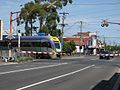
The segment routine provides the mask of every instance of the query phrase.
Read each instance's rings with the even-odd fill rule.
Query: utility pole
[[[61,39],[61,45],[62,43],[61,47],[61,51],[63,48],[63,39],[64,29],[65,25],[68,25],[64,23],[65,18],[66,14],[70,14],[68,13],[62,12],[64,13],[59,13],[63,15],[62,18],[62,24],[60,24],[62,27],[60,41]]]
[[[11,41],[12,37],[11,39],[12,33],[12,14],[14,13],[10,12],[10,30],[9,37],[10,35],[9,41],[9,45],[8,43],[9,47],[9,56],[8,54],[9,60],[12,56],[12,52],[11,47]]]
[[[12,22],[16,20],[18,17],[16,19],[12,19],[13,14],[18,14],[20,11],[16,12],[10,12],[10,31],[7,37],[9,40],[9,45],[8,43],[9,49],[9,55],[8,56],[10,60],[12,57],[12,49],[11,51],[12,47],[11,45],[12,45],[11,42],[11,41],[14,37],[12,31],[13,33],[12,28]]]
[[[81,55],[82,43],[82,31],[83,25],[83,21],[80,21],[80,55]]]

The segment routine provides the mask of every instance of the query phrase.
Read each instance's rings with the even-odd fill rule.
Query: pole
[[[10,36],[12,35],[12,12],[10,12]],[[12,51],[10,47],[9,50],[9,56],[8,54],[9,58],[10,59],[12,55]],[[10,46],[11,44],[11,38],[10,38],[9,43]]]
[[[12,34],[12,11],[10,14],[10,34]]]
[[[7,45],[11,45],[11,41],[13,37],[12,32],[12,21],[16,20],[17,18],[18,20],[18,16],[16,19],[12,19],[12,15],[17,13],[17,15],[20,11],[16,12],[10,12],[10,33],[8,34],[9,44]],[[12,56],[12,49],[10,47],[8,53],[9,51],[8,55],[9,54],[8,56],[10,60]]]
[[[104,50],[106,50],[106,40],[104,35]]]
[[[20,39],[21,33],[18,33],[18,50],[20,54]]]
[[[82,29],[83,21],[80,21],[80,56],[81,54],[82,42]]]
[[[65,16],[63,14],[62,19],[62,30],[61,34],[62,32],[61,37],[62,48],[63,50],[63,40],[64,28],[65,27],[64,22]]]
[[[64,23],[65,17],[66,14],[70,14],[68,13],[62,12],[64,13],[59,13],[64,15],[62,17],[62,22],[61,27],[62,25],[61,36],[61,42],[62,46],[61,44],[61,51],[63,48],[63,41],[64,29],[65,25],[68,25]]]

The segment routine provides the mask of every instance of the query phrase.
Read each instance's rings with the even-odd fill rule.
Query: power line
[[[102,11],[102,15],[103,13],[114,12],[117,10],[120,10],[120,9],[115,9],[103,10],[103,8],[100,12],[100,9],[99,12],[97,11],[99,10],[90,12],[85,13],[87,12],[81,13],[82,14],[93,14],[91,15],[96,14],[96,11],[97,12],[97,14],[100,13],[100,15]]]
[[[76,22],[74,23],[69,27],[66,29],[66,31],[70,29],[76,24],[79,22]]]
[[[117,2],[113,3],[87,3],[75,4],[70,4],[73,5],[77,5],[88,6],[95,5],[93,6],[100,5],[120,5],[120,2]]]
[[[116,38],[120,39],[120,37],[111,37],[99,36],[101,38],[105,37],[106,38],[113,38],[118,39]]]

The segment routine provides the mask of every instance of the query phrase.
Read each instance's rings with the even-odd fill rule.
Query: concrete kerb
[[[18,64],[17,62],[1,62],[0,60],[0,66],[5,65],[7,65]]]
[[[85,58],[85,56],[63,56],[59,59],[64,60],[76,59]],[[5,62],[1,60],[0,61],[0,66],[5,65],[18,64],[17,62]],[[37,60],[33,60],[33,62],[35,61],[39,61]],[[40,61],[41,61],[41,60],[40,59]],[[45,61],[45,60],[44,59],[44,61]],[[31,62],[32,62],[32,61],[31,60]],[[24,61],[24,63],[25,63],[25,62]],[[27,62],[26,61],[26,63],[27,63]]]

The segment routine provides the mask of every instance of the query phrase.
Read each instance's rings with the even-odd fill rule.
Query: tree
[[[69,42],[64,42],[63,45],[63,51],[66,53],[71,55],[74,50],[75,52],[76,47],[75,46],[75,42],[73,41],[67,41]]]
[[[23,8],[21,8],[21,11],[19,17],[20,17],[20,21],[19,21],[18,25],[25,23],[25,33],[28,37],[29,36],[31,35],[32,37],[33,23],[35,23],[35,19],[37,18],[36,15],[37,17],[35,10],[36,8],[34,2],[29,2],[25,4]]]
[[[32,31],[35,30],[36,32],[37,33],[42,32],[49,33],[54,36],[56,36],[56,32],[57,34],[57,36],[61,34],[60,30],[57,29],[57,25],[60,21],[60,18],[58,14],[57,9],[62,9],[62,7],[67,5],[68,3],[72,3],[72,0],[56,0],[58,1],[54,0],[34,0],[34,2],[29,2],[24,5],[25,6],[21,8],[20,16],[20,20],[17,22],[18,24],[19,25],[24,23],[25,25],[25,33],[28,37],[28,35],[32,35]],[[49,9],[49,11],[46,11],[47,6],[49,6],[49,3],[53,3],[55,1],[57,2],[53,5],[55,5],[55,7],[51,6],[47,9]],[[35,24],[37,21],[38,19],[39,21],[39,26],[37,26],[35,26]],[[38,28],[38,27],[39,27],[39,31]]]

